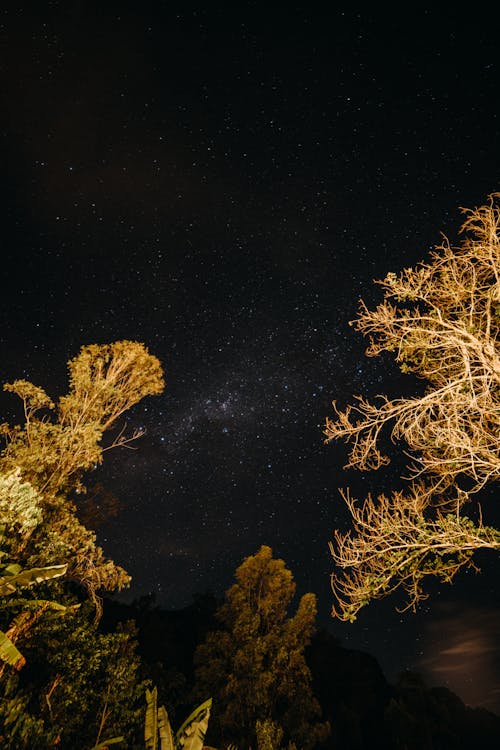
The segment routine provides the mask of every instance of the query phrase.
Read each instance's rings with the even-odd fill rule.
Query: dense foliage
[[[215,614],[223,628],[208,633],[205,642],[198,647],[195,657],[196,695],[202,697],[213,696],[214,716],[210,733],[223,745],[234,743],[240,748],[279,748],[281,743],[294,742],[298,748],[310,748],[327,736],[329,726],[318,722],[320,707],[312,693],[310,672],[304,656],[304,649],[309,644],[314,628],[316,613],[316,599],[314,594],[306,594],[301,598],[295,615],[289,616],[288,611],[295,593],[295,583],[283,560],[274,559],[270,548],[263,545],[255,555],[247,557],[236,571],[236,582],[226,593],[225,601]]]
[[[0,738],[4,748],[89,748],[111,734],[125,736],[129,748],[138,747],[144,687],[139,671],[139,661],[135,653],[135,632],[131,625],[106,634],[98,631],[102,593],[118,590],[129,583],[127,572],[110,560],[96,543],[95,534],[77,516],[77,497],[85,492],[85,475],[102,461],[103,451],[126,444],[140,435],[140,431],[128,436],[119,430],[105,445],[105,434],[125,411],[144,397],[162,392],[163,378],[160,364],[141,343],[122,341],[107,345],[85,346],[69,364],[69,393],[54,403],[42,389],[22,379],[4,387],[23,401],[24,425],[1,425],[5,445],[0,454],[0,554],[1,558],[0,627],[5,639],[0,687]],[[57,575],[59,583],[50,581]]]

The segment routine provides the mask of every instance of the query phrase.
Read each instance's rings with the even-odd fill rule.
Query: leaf
[[[157,712],[157,689],[155,685],[152,691],[146,688],[146,700],[147,702],[144,731],[145,745],[148,750],[157,750],[157,723],[158,719]]]
[[[10,584],[6,578],[0,578],[0,596],[7,596],[16,592],[16,587]]]
[[[12,666],[16,669],[20,669],[25,663],[25,659],[23,656],[10,639],[3,631],[0,631],[0,659]]]
[[[175,738],[175,742],[177,747],[183,750],[202,750],[205,736],[207,730],[210,713],[210,709],[212,704],[212,699],[210,698],[193,711],[177,732]]]
[[[67,569],[67,564],[63,564],[39,568],[35,568],[23,571],[7,576],[0,577],[0,596],[4,596],[14,592],[19,587],[28,587],[41,582],[64,575]]]
[[[14,602],[16,606],[22,606],[24,611],[37,611],[41,608],[55,612],[61,615],[75,611],[80,608],[81,604],[77,604],[66,606],[55,601],[42,599],[30,599],[16,598]]]
[[[174,740],[171,727],[165,707],[161,706],[157,712],[157,723],[160,742],[160,750],[174,750]]]

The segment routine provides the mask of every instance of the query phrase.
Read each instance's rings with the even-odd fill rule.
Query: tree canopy
[[[205,642],[196,649],[196,697],[213,696],[214,704],[213,728],[220,730],[218,740],[224,744],[235,742],[241,749],[253,746],[279,748],[282,739],[294,742],[301,748],[310,748],[329,733],[327,725],[316,723],[321,710],[312,693],[310,672],[303,655],[314,629],[316,613],[316,596],[310,592],[302,596],[295,615],[289,616],[288,611],[296,589],[292,574],[286,567],[283,560],[273,558],[271,548],[263,545],[257,553],[246,558],[236,571],[236,581],[226,593],[225,600],[216,613],[223,629],[209,633]]]
[[[96,744],[107,732],[122,729],[130,747],[134,747],[142,708],[138,705],[144,686],[138,675],[139,665],[134,642],[135,631],[129,627],[105,635],[97,630],[103,593],[121,589],[131,580],[126,571],[106,556],[97,543],[95,533],[78,517],[78,498],[86,495],[85,476],[101,463],[104,451],[128,444],[144,433],[137,429],[128,436],[117,422],[124,412],[146,396],[160,393],[163,388],[162,366],[141,342],[120,341],[109,344],[84,346],[69,364],[69,392],[55,402],[39,387],[23,379],[4,386],[5,390],[18,396],[23,402],[24,422],[18,425],[1,424],[0,431],[5,443],[0,455],[0,652],[0,738],[4,748],[65,748]]]
[[[102,550],[95,542],[95,534],[81,523],[76,514],[75,495],[85,492],[83,476],[101,463],[105,451],[128,444],[142,435],[142,430],[135,430],[128,436],[122,427],[103,445],[104,433],[112,428],[123,413],[146,396],[162,393],[164,385],[162,369],[159,360],[148,352],[143,344],[130,341],[119,341],[111,344],[83,346],[76,357],[68,362],[70,390],[55,403],[41,388],[25,380],[18,380],[3,387],[23,399],[24,424],[12,426],[3,423],[0,428],[6,444],[0,455],[0,475],[9,476],[15,471],[37,493],[39,506],[42,513],[41,520],[21,542],[17,552],[30,567],[56,562],[68,562],[67,576],[84,586],[99,607],[98,592],[120,589],[128,584],[129,578],[125,571],[106,558]]]
[[[352,517],[353,529],[345,533],[337,530],[330,546],[335,563],[343,572],[331,576],[335,599],[333,615],[351,621],[365,604],[403,587],[412,608],[425,596],[421,581],[431,574],[449,582],[462,567],[474,566],[473,553],[480,549],[500,549],[500,531],[484,524],[477,493],[500,477],[500,353],[499,349],[500,313],[500,194],[494,193],[486,204],[476,209],[461,209],[467,217],[460,230],[465,235],[459,246],[451,246],[446,238],[430,255],[430,260],[396,274],[391,272],[379,284],[383,290],[383,301],[372,311],[362,302],[353,326],[370,339],[366,354],[371,357],[390,351],[402,370],[426,381],[425,394],[413,397],[390,398],[381,394],[374,403],[359,395],[354,403],[341,410],[334,401],[335,416],[325,421],[326,442],[341,439],[351,444],[347,467],[374,471],[390,461],[382,446],[388,430],[393,443],[402,443],[409,460],[405,488],[358,504],[348,491],[342,493]]]

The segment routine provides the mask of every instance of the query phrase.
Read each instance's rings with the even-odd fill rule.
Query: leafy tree
[[[377,469],[390,461],[381,448],[389,427],[392,442],[403,442],[410,459],[406,490],[367,499],[359,506],[347,491],[343,495],[353,519],[353,530],[346,533],[337,532],[330,547],[335,563],[345,572],[331,577],[334,596],[333,616],[352,621],[361,607],[400,588],[406,591],[412,608],[423,598],[422,580],[432,574],[449,583],[460,568],[474,566],[473,553],[480,549],[500,549],[500,531],[484,524],[480,506],[472,503],[478,492],[500,477],[500,356],[499,347],[500,315],[500,210],[498,193],[491,195],[487,204],[474,210],[463,210],[467,218],[461,230],[466,235],[459,247],[451,247],[447,239],[431,253],[429,262],[388,275],[379,283],[385,292],[383,302],[370,311],[362,301],[354,327],[370,338],[368,357],[391,351],[403,373],[411,373],[427,382],[425,394],[409,398],[380,396],[373,403],[358,395],[356,403],[341,411],[334,402],[335,418],[326,420],[326,442],[342,439],[351,444],[347,467],[363,470]],[[471,511],[464,515],[467,502]]]
[[[304,649],[309,643],[314,628],[316,612],[316,599],[313,593],[305,594],[300,600],[296,614],[290,617],[287,613],[296,589],[291,572],[287,569],[283,560],[273,559],[270,547],[262,546],[255,555],[247,557],[236,571],[236,582],[226,593],[225,600],[216,614],[224,629],[211,632],[195,652],[196,698],[212,696],[214,703],[213,724],[223,744],[236,743],[239,748],[255,747],[257,738],[267,747],[269,738],[294,742],[300,748],[310,748],[327,736],[329,726],[315,722],[320,713],[320,708],[312,693],[310,672],[304,657]]]
[[[68,363],[70,391],[55,404],[42,389],[22,379],[5,385],[4,389],[19,396],[23,401],[25,420],[24,426],[1,425],[7,441],[1,464],[2,471],[20,468],[24,477],[40,492],[52,497],[62,490],[81,489],[82,472],[90,469],[102,461],[103,448],[101,442],[104,432],[112,427],[120,416],[147,395],[162,393],[164,385],[162,370],[158,359],[150,354],[143,344],[129,341],[119,341],[111,344],[83,346],[78,355]],[[141,435],[142,431],[138,430],[128,437],[121,431],[105,449],[125,445]],[[55,420],[48,420],[47,410],[55,412]]]
[[[5,446],[0,455],[0,552],[10,561],[1,568],[0,627],[10,626],[5,635],[21,648],[27,664],[20,673],[5,671],[0,680],[0,734],[5,748],[92,747],[111,735],[125,735],[130,748],[142,746],[134,743],[144,688],[138,676],[139,661],[135,654],[135,634],[128,629],[104,635],[97,627],[101,612],[100,593],[123,588],[130,580],[126,572],[107,557],[97,544],[95,534],[77,518],[77,497],[85,492],[84,477],[102,461],[104,451],[129,444],[143,433],[139,429],[127,437],[122,427],[106,441],[105,434],[128,409],[146,396],[160,393],[164,385],[161,365],[141,343],[122,341],[111,344],[85,346],[69,364],[70,388],[55,404],[41,388],[21,379],[4,387],[21,398],[24,406],[24,425],[1,425]],[[23,591],[23,598],[8,595],[13,588],[64,572],[60,581],[36,587],[56,592],[57,605],[49,599],[39,601]],[[39,617],[50,609],[73,613],[65,618]]]
[[[110,344],[85,346],[69,364],[70,391],[55,404],[42,389],[24,380],[5,385],[6,390],[18,395],[23,401],[25,421],[23,426],[3,424],[0,430],[5,439],[5,447],[0,456],[0,474],[8,477],[14,472],[37,493],[42,517],[18,550],[23,566],[36,567],[57,562],[68,564],[67,577],[84,587],[99,609],[98,592],[118,590],[129,584],[129,577],[123,569],[106,558],[101,548],[97,546],[95,534],[84,526],[77,517],[73,494],[86,492],[82,480],[85,474],[102,462],[104,451],[128,444],[144,433],[138,429],[127,437],[123,428],[104,446],[104,433],[112,427],[125,411],[146,396],[161,393],[164,384],[161,365],[156,357],[151,355],[143,344],[129,341],[120,341]]]

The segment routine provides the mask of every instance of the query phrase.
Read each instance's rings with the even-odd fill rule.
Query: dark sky
[[[66,363],[84,344],[126,339],[142,341],[164,363],[167,385],[164,395],[148,399],[132,411],[128,425],[148,429],[137,450],[114,454],[95,478],[118,496],[122,511],[97,531],[105,550],[134,576],[130,597],[154,592],[160,605],[173,609],[190,604],[194,592],[224,592],[243,558],[267,543],[292,569],[300,590],[318,594],[320,620],[347,645],[374,653],[389,678],[405,667],[424,671],[430,682],[449,685],[468,702],[500,710],[500,681],[498,560],[485,556],[483,576],[463,574],[453,587],[428,587],[433,594],[416,615],[396,613],[394,598],[365,609],[354,626],[331,622],[329,538],[348,522],[337,489],[349,485],[361,496],[399,483],[399,462],[382,475],[345,474],[345,448],[323,444],[322,426],[335,398],[344,404],[354,393],[412,393],[417,387],[390,362],[365,359],[363,341],[349,326],[361,296],[372,305],[379,298],[372,280],[425,258],[444,232],[454,242],[463,219],[459,208],[480,206],[500,186],[500,83],[497,28],[481,13],[408,8],[400,12],[326,10],[327,4],[222,4],[65,1],[6,3],[1,11],[2,267],[0,358],[3,381],[27,377],[56,396],[65,391]],[[16,414],[12,397],[2,397],[6,419]]]

